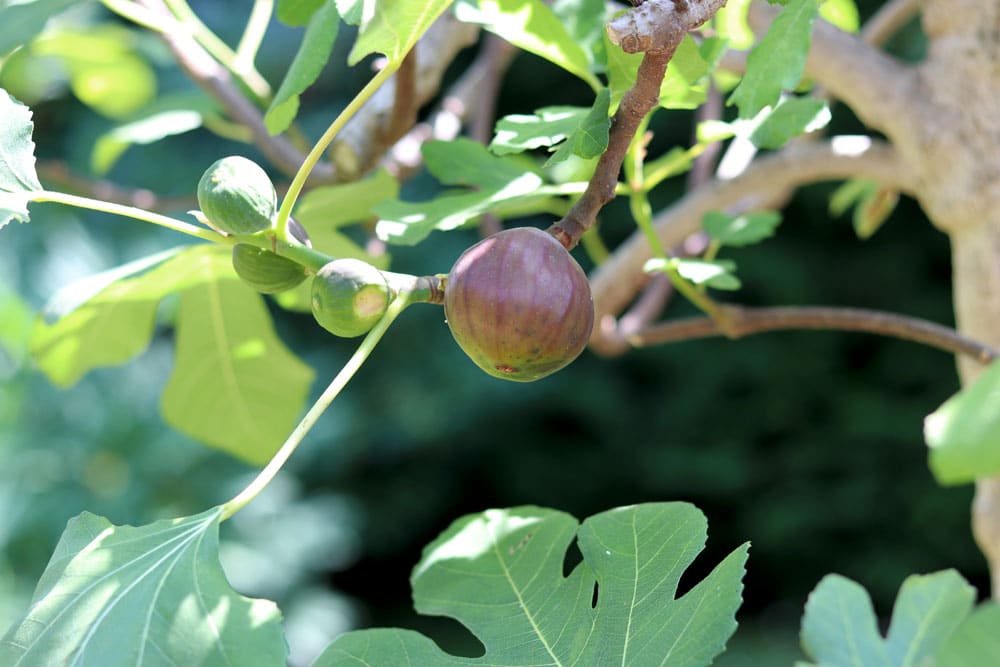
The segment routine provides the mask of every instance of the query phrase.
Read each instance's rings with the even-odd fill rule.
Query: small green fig
[[[359,259],[341,258],[330,262],[323,266],[313,280],[311,305],[314,318],[323,328],[340,337],[356,337],[368,332],[384,314],[390,301],[390,289],[384,276],[377,268]]]
[[[460,347],[479,367],[492,376],[509,380],[527,382],[542,378],[566,366],[580,354],[589,340],[594,320],[594,309],[589,283],[581,267],[552,235],[532,227],[520,227],[499,232],[470,247],[457,260],[446,279],[444,303],[448,326]]]
[[[265,171],[253,161],[239,156],[229,156],[216,161],[203,175],[199,182],[197,196],[200,208],[212,225],[224,232],[235,235],[255,233],[272,227],[277,207],[277,196],[274,186]]]
[[[277,255],[269,250],[248,244],[237,244],[233,247],[232,260],[235,271],[242,280],[261,293],[270,294],[282,292],[299,285],[307,276],[305,268],[291,259]]]

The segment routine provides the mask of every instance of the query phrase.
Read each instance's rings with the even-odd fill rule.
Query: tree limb
[[[891,37],[897,33],[919,13],[924,0],[891,0],[877,10],[863,25],[860,32],[861,37],[867,44],[880,45],[885,44]]]
[[[717,180],[690,193],[655,218],[654,227],[664,247],[674,247],[700,228],[702,216],[713,210],[744,212],[770,197],[779,196],[788,189],[814,182],[858,177],[876,180],[905,192],[911,192],[914,186],[911,173],[892,147],[863,137],[836,137],[828,141],[793,144],[781,151],[758,159],[740,176],[727,181]],[[625,308],[636,292],[649,278],[641,269],[652,254],[643,236],[636,232],[591,274],[591,286],[596,309],[595,332],[590,345],[598,352],[602,351],[601,324],[604,318],[613,316]]]
[[[929,321],[887,312],[866,309],[825,307],[787,307],[753,308],[725,305],[722,310],[727,326],[724,332],[717,322],[707,317],[695,317],[669,321],[649,326],[628,336],[628,342],[637,347],[724,335],[734,339],[753,334],[780,330],[813,329],[863,332],[902,339],[930,346],[950,353],[963,355],[981,364],[988,364],[1000,354],[995,348],[962,335],[953,329]]]

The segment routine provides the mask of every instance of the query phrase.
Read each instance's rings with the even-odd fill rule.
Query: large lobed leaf
[[[71,665],[108,667],[144,665],[183,665],[187,667],[226,665],[285,666],[287,650],[276,605],[269,601],[243,597],[231,588],[218,560],[218,526],[222,509],[218,507],[187,518],[165,520],[142,526],[115,526],[102,517],[84,513],[69,522],[38,585],[29,610],[0,641],[0,664],[23,667],[38,665]]]
[[[158,305],[167,295],[180,292],[175,366],[161,401],[164,418],[176,429],[256,465],[267,461],[294,425],[302,409],[313,377],[311,369],[291,353],[277,337],[262,297],[240,282],[231,267],[229,248],[202,244],[162,254],[130,266],[130,270],[148,269],[153,261],[171,257],[157,267],[126,279],[120,272],[109,272],[113,281],[102,285],[104,275],[66,296],[63,315],[52,324],[39,319],[32,332],[30,346],[37,363],[54,383],[68,387],[92,369],[125,363],[146,349],[153,334]],[[99,289],[93,296],[85,293],[94,281]]]
[[[350,65],[356,64],[366,56],[375,52],[384,54],[391,65],[398,65],[416,42],[450,4],[453,0],[430,0],[419,2],[408,0],[359,0],[355,5],[361,5],[360,27],[358,37],[349,55],[348,61]]]
[[[675,599],[679,579],[705,545],[708,524],[701,512],[688,503],[653,503],[620,508],[593,516],[579,525],[571,515],[532,506],[488,511],[459,519],[426,549],[411,577],[415,606],[421,613],[454,617],[468,627],[487,649],[481,658],[460,658],[444,653],[428,638],[412,631],[383,629],[351,632],[336,639],[314,664],[318,667],[333,665],[409,665],[427,667],[454,665],[674,665],[690,667],[710,664],[735,630],[748,544],[739,547],[685,594]],[[584,559],[564,578],[563,560],[575,534]]]
[[[975,590],[954,570],[945,570],[934,574],[908,577],[904,582],[895,603],[887,637],[883,639],[879,632],[877,619],[868,593],[857,583],[839,575],[827,575],[810,595],[802,622],[801,638],[804,651],[822,667],[923,667],[936,664],[947,665],[952,663],[934,661],[947,647],[949,641],[964,624],[975,602]],[[961,632],[976,635],[978,628],[974,626]],[[994,636],[1000,627],[993,627]]]
[[[34,144],[31,137],[33,126],[30,109],[13,98],[4,90],[0,88],[0,229],[12,221],[24,222],[28,221],[27,193],[43,189],[35,171]]]

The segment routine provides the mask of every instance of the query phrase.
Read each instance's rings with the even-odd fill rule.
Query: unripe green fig
[[[524,382],[540,379],[566,366],[580,354],[589,340],[594,320],[594,309],[589,282],[581,267],[552,235],[532,227],[519,227],[499,232],[470,247],[457,260],[446,279],[444,302],[447,323],[458,345],[483,370],[494,377]]]
[[[270,294],[282,292],[292,288],[304,281],[307,276],[305,268],[291,259],[277,255],[271,251],[248,244],[237,244],[233,247],[232,261],[235,271],[242,280],[261,293]]]
[[[272,227],[277,207],[277,196],[274,186],[265,171],[253,161],[239,156],[229,156],[216,161],[203,175],[199,182],[197,196],[200,208],[211,224],[221,231],[235,235],[255,233]]]
[[[390,301],[390,290],[384,275],[372,265],[358,259],[342,258],[325,264],[313,279],[311,304],[314,317],[323,328],[339,337],[356,337],[368,332],[384,314]]]

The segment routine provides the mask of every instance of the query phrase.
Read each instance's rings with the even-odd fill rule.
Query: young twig
[[[750,308],[726,305],[721,307],[726,317],[727,331],[722,331],[716,321],[706,317],[696,317],[664,322],[649,326],[629,336],[628,341],[635,347],[724,335],[734,339],[753,334],[780,330],[813,329],[864,332],[916,342],[955,354],[965,355],[985,365],[996,358],[1000,352],[990,346],[964,336],[952,329],[926,320],[880,311],[864,309],[824,307],[792,307]]]

